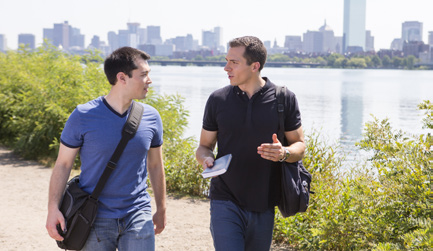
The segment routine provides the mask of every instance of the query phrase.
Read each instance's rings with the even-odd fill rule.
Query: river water
[[[262,69],[262,76],[266,76],[277,85],[285,85],[296,94],[300,108],[305,132],[307,134],[314,129],[320,131],[322,136],[333,142],[338,142],[352,150],[355,142],[361,139],[364,126],[367,121],[372,121],[374,116],[380,119],[388,118],[394,128],[417,134],[429,132],[427,129],[422,129],[422,120],[424,112],[417,109],[417,105],[427,99],[433,101],[433,71],[383,70],[320,69],[304,68],[266,68]],[[151,74],[153,90],[160,94],[179,94],[185,98],[185,107],[190,111],[189,125],[184,135],[199,138],[202,122],[203,111],[208,97],[212,91],[229,84],[226,73],[222,67],[170,66],[151,66],[152,70]]]

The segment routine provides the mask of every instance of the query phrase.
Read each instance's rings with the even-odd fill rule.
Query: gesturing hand
[[[273,161],[278,161],[283,158],[284,154],[284,149],[281,143],[278,139],[276,134],[275,133],[272,135],[273,143],[264,143],[260,145],[257,149],[257,153],[261,155],[262,158]]]

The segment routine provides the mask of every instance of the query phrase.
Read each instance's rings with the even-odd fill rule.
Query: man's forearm
[[[58,208],[58,206],[62,197],[66,184],[70,174],[70,169],[64,167],[56,166],[54,166],[52,174],[50,180],[49,188],[48,209],[53,208]]]
[[[304,157],[305,149],[306,147],[304,142],[297,142],[292,144],[289,146],[285,146],[289,151],[290,152],[290,156],[286,159],[286,162],[295,162],[300,160]]]
[[[166,184],[164,170],[163,165],[159,165],[161,166],[149,168],[149,175],[151,184],[153,189],[157,210],[161,210],[165,211],[166,209]]]
[[[215,159],[215,157],[212,149],[203,146],[199,146],[196,152],[196,158],[200,165],[203,165],[203,161],[207,158],[210,157],[214,159]]]

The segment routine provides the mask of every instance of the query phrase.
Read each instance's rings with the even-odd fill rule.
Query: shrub
[[[198,196],[205,196],[209,187],[209,182],[201,177],[202,168],[197,162],[195,158],[195,150],[197,146],[197,142],[192,137],[183,139],[182,136],[188,123],[188,119],[189,113],[185,109],[183,105],[184,99],[177,95],[169,96],[150,96],[145,102],[157,108],[162,118],[164,130],[164,140],[163,149],[167,191]]]
[[[83,56],[73,56],[62,52],[51,46],[44,46],[32,52],[23,48],[15,52],[10,51],[6,54],[0,53],[0,113],[0,142],[26,158],[42,160],[49,164],[53,163],[57,155],[60,135],[67,119],[76,106],[108,93],[110,87],[101,68],[102,59],[95,51]],[[145,102],[155,107],[161,115],[164,128],[164,141],[163,150],[167,180],[167,187],[169,191],[204,196],[209,186],[208,182],[200,177],[201,168],[195,160],[196,142],[191,138],[181,139],[187,123],[188,112],[183,107],[183,99],[179,96],[162,96],[151,92]],[[74,164],[76,169],[80,167],[79,157]]]
[[[45,46],[31,52],[23,48],[15,52],[10,51],[0,57],[0,85],[1,89],[0,100],[0,124],[1,132],[0,136],[2,143],[10,147],[25,158],[38,159],[49,157],[53,158],[57,154],[58,139],[68,117],[77,104],[84,102],[107,91],[108,87],[103,75],[98,74],[100,62],[83,62],[79,56],[72,56],[64,53],[53,47]]]
[[[430,134],[424,135],[409,135],[399,131],[394,131],[388,121],[375,119],[366,124],[363,139],[357,144],[361,149],[369,151],[373,157],[365,164],[361,163],[349,170],[341,165],[341,157],[334,154],[336,146],[327,146],[322,142],[317,142],[315,134],[307,138],[307,153],[304,161],[306,168],[313,173],[312,189],[316,192],[311,198],[311,204],[308,212],[284,219],[277,213],[274,235],[275,240],[295,249],[306,250],[425,250],[432,246],[432,231],[431,224],[432,212],[429,200],[432,194],[430,187],[432,138]],[[345,173],[337,171],[347,169]]]

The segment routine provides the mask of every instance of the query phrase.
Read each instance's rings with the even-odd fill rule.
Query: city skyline
[[[85,46],[89,45],[93,35],[99,36],[102,41],[107,41],[107,32],[126,28],[127,22],[138,22],[143,27],[150,25],[160,26],[163,40],[190,34],[201,43],[201,33],[205,30],[210,30],[218,26],[223,28],[223,44],[227,43],[232,38],[245,35],[254,35],[263,40],[275,41],[283,47],[285,36],[292,35],[300,36],[309,30],[317,30],[326,22],[333,29],[336,36],[342,36],[343,30],[343,14],[344,0],[331,0],[323,1],[319,0],[291,1],[273,0],[267,1],[265,6],[262,1],[253,0],[247,1],[231,1],[223,0],[207,3],[205,8],[202,1],[196,0],[175,1],[171,0],[161,0],[152,2],[132,0],[124,1],[123,7],[118,1],[111,0],[101,1],[86,1],[78,0],[74,2],[47,0],[25,3],[8,0],[2,0],[0,4],[0,34],[6,35],[8,48],[17,49],[18,34],[30,33],[35,35],[37,46],[41,44],[43,28],[51,28],[54,23],[62,23],[66,20],[73,26],[81,30],[85,37]],[[366,15],[366,30],[371,30],[371,35],[375,37],[375,50],[388,49],[393,39],[401,37],[402,23],[406,21],[418,21],[423,23],[423,41],[427,42],[428,31],[433,31],[433,18],[423,0],[411,0],[409,5],[405,0],[383,0],[377,1],[367,0]]]

